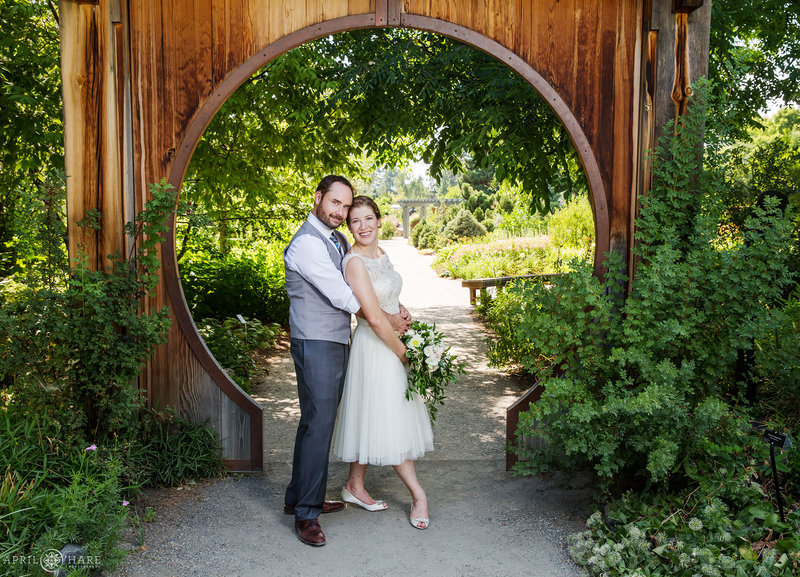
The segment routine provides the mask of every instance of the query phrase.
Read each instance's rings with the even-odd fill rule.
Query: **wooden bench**
[[[468,288],[470,292],[470,302],[473,306],[477,300],[477,293],[491,287],[503,286],[509,282],[519,279],[535,279],[546,280],[560,276],[560,273],[547,273],[543,274],[537,274],[513,276],[462,280],[462,286]]]

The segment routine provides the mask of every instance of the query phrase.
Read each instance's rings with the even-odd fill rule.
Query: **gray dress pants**
[[[293,339],[291,341],[291,352],[295,366],[301,415],[294,446],[292,477],[285,495],[285,503],[295,507],[295,519],[299,521],[317,518],[321,512],[325,497],[328,471],[329,453],[338,407],[342,394],[349,349],[348,345],[329,341]]]

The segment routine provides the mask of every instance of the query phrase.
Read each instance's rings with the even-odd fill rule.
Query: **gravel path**
[[[320,518],[329,543],[323,548],[311,548],[299,542],[293,532],[293,518],[282,513],[283,492],[290,476],[293,439],[299,414],[293,366],[287,350],[269,360],[269,372],[254,387],[253,397],[264,406],[264,474],[240,475],[152,493],[146,498],[156,511],[157,521],[145,525],[145,547],[141,549],[131,537],[132,551],[114,577],[214,576],[313,575],[343,576],[429,574],[439,576],[500,576],[528,574],[538,577],[569,577],[581,574],[565,555],[566,535],[581,530],[590,510],[591,487],[586,477],[518,478],[505,471],[505,411],[529,385],[488,367],[485,355],[485,333],[474,319],[467,292],[458,281],[439,278],[430,268],[432,257],[420,255],[401,238],[381,243],[405,280],[401,300],[416,319],[436,322],[456,354],[467,363],[467,374],[448,389],[448,399],[440,409],[434,429],[435,450],[417,462],[418,475],[428,495],[432,527],[425,531],[414,530],[407,521],[410,504],[407,492],[390,467],[370,467],[367,480],[371,495],[389,502],[389,510],[372,514],[354,507]],[[331,462],[328,491],[333,498],[347,479],[347,463]]]

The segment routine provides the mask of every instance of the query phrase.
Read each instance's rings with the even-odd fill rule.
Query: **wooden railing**
[[[529,389],[512,405],[507,409],[506,418],[506,437],[507,445],[516,447],[522,442],[535,442],[531,440],[519,439],[516,432],[520,413],[529,410],[530,403],[538,402],[545,388],[537,382]],[[470,290],[470,303],[475,305],[478,291],[483,291],[490,287],[498,287],[519,279],[534,279],[546,282],[561,275],[561,273],[542,273],[538,274],[488,278],[462,280],[462,286]],[[518,459],[517,454],[507,450],[506,461],[506,470],[511,470]]]
[[[462,286],[470,290],[470,303],[474,305],[477,300],[477,295],[478,291],[483,291],[490,287],[494,287],[503,286],[509,282],[520,279],[538,279],[544,281],[560,276],[560,273],[544,273],[538,274],[514,276],[462,280]]]
[[[507,409],[506,422],[506,433],[507,447],[517,447],[520,443],[516,431],[519,420],[519,413],[529,410],[530,404],[539,401],[545,388],[537,382],[523,394],[523,396]],[[517,454],[507,450],[506,457],[506,471],[511,470],[518,460]]]

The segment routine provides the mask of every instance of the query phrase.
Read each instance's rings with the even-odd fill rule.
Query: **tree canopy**
[[[399,29],[349,31],[298,47],[270,63],[245,83],[227,102],[208,127],[194,155],[188,175],[187,198],[209,208],[215,220],[235,218],[236,213],[265,222],[269,217],[258,207],[279,205],[278,196],[287,194],[292,207],[302,206],[309,193],[303,187],[323,173],[337,171],[360,177],[378,166],[402,166],[420,158],[430,164],[430,173],[441,179],[447,173],[482,170],[489,176],[519,182],[530,195],[532,207],[547,212],[555,183],[567,195],[582,178],[574,148],[562,125],[546,103],[521,77],[497,60],[473,48],[435,34]],[[303,193],[299,204],[291,192]]]
[[[719,97],[711,116],[714,120],[710,125],[712,130],[745,139],[747,129],[759,124],[759,114],[766,112],[771,101],[778,101],[790,105],[800,104],[800,3],[795,0],[763,0],[755,4],[749,0],[714,0],[711,5],[712,13],[710,37],[709,76]]]
[[[523,79],[493,57],[446,37],[407,29],[371,29],[338,34],[301,46],[267,65],[228,100],[207,130],[194,155],[183,196],[219,224],[222,233],[234,227],[275,229],[307,209],[308,186],[325,172],[340,172],[363,179],[378,166],[398,167],[420,158],[429,163],[431,175],[446,179],[469,168],[521,186],[534,208],[544,211],[555,196],[583,185],[583,176],[567,134],[547,105]],[[42,181],[45,170],[63,167],[58,23],[56,5],[50,0],[0,0],[0,259],[6,271],[14,256],[7,249],[17,227],[20,190]],[[800,102],[800,4],[791,0],[764,0],[756,9],[746,0],[716,0],[712,5],[709,74],[717,93],[711,131],[744,139],[770,101],[781,100],[789,104]]]
[[[7,271],[15,259],[12,243],[17,220],[27,217],[17,212],[22,190],[44,182],[46,171],[52,168],[63,169],[63,140],[61,86],[59,55],[59,33],[56,12],[52,2],[28,0],[0,0],[0,271]]]

